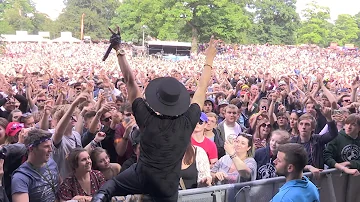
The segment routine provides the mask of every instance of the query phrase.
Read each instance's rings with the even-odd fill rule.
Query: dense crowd
[[[187,189],[271,178],[276,176],[276,154],[280,145],[290,142],[298,143],[306,149],[308,162],[304,168],[316,177],[325,169],[335,167],[350,175],[360,175],[360,115],[359,87],[360,55],[359,50],[348,50],[310,47],[254,45],[250,46],[236,45],[218,45],[219,52],[212,65],[213,69],[199,121],[191,135],[191,141],[182,159],[179,189]],[[65,201],[70,200],[89,201],[105,182],[122,172],[138,161],[141,149],[142,130],[135,119],[129,91],[115,55],[111,54],[106,62],[100,61],[108,44],[6,43],[4,53],[0,58],[0,132],[2,184],[10,201]],[[204,65],[205,55],[201,46],[199,53],[192,55],[189,59],[176,62],[153,57],[132,57],[131,47],[126,47],[127,57],[138,87],[143,93],[149,82],[159,77],[170,76],[183,83],[192,98],[198,87]],[[132,200],[145,200],[138,196],[132,196]],[[112,200],[125,200],[118,197]]]

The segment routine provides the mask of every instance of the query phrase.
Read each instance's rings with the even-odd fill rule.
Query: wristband
[[[98,143],[94,140],[92,140],[91,143],[91,147],[96,148],[98,145]]]
[[[235,152],[233,155],[230,155],[231,160],[232,159],[236,157],[237,156]]]
[[[209,64],[205,64],[204,67],[207,66],[208,66],[212,69],[214,68],[210,65]]]

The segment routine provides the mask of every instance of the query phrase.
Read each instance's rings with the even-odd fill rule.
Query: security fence
[[[203,188],[192,189],[179,191],[179,197],[178,202],[269,202],[273,196],[277,193],[279,189],[285,182],[285,177],[277,177],[273,178],[235,184],[222,185]],[[330,202],[360,202],[360,177],[349,176],[335,169],[330,169],[322,171],[320,179],[313,179],[311,173],[305,173],[319,189],[321,201]]]

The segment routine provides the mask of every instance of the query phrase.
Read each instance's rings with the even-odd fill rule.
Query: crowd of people
[[[107,198],[118,195],[139,194],[148,194],[163,201],[174,201],[173,195],[169,193],[175,182],[176,190],[196,188],[264,179],[285,175],[287,180],[298,179],[296,174],[309,171],[316,179],[325,168],[336,168],[350,175],[360,175],[360,140],[359,91],[360,51],[310,47],[256,45],[248,46],[238,45],[228,46],[217,44],[218,53],[213,61],[209,57],[209,51],[191,55],[190,59],[176,62],[153,57],[131,57],[131,47],[124,47],[125,53],[113,52],[105,62],[100,61],[109,44],[6,43],[4,53],[0,57],[0,135],[1,155],[0,166],[3,187],[8,199],[13,202],[34,201],[94,201],[95,193],[102,194]],[[156,87],[165,91],[147,93],[160,77],[173,77],[186,89],[192,104],[182,101],[187,109],[167,110],[154,107],[151,100],[158,99],[164,104],[168,100],[162,100],[161,94],[173,87],[170,80]],[[140,172],[147,173],[152,165],[151,174],[160,178],[143,179],[145,174],[134,175]],[[308,182],[306,178],[288,186],[293,188]],[[146,196],[133,195],[131,200],[146,200]],[[170,132],[179,137],[175,142],[164,131]],[[180,167],[179,177],[171,172]],[[277,195],[273,201],[280,201],[284,196]],[[158,189],[165,190],[168,194],[159,195]],[[109,190],[111,186],[121,187],[121,190]],[[125,61],[118,59],[124,54],[128,57]],[[131,66],[132,72],[128,72],[124,67]],[[126,200],[119,196],[112,200]],[[204,88],[203,97],[200,92]],[[176,117],[176,125],[172,120]],[[173,159],[179,160],[179,165]]]

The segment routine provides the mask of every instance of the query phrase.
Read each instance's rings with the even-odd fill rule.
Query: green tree
[[[0,5],[0,34],[13,34],[16,30],[20,30],[27,31],[31,34],[36,34],[40,31],[51,31],[53,26],[53,22],[44,14],[36,12],[35,5],[29,0],[4,0]]]
[[[189,7],[187,9],[191,11],[187,18],[187,23],[186,25],[191,27],[192,31],[192,40],[193,44],[197,44],[198,41],[203,42],[208,41],[213,34],[219,38],[229,43],[231,42],[236,43],[246,43],[246,31],[251,25],[249,18],[244,14],[244,8],[240,5],[229,0],[215,0],[210,4],[206,3],[209,1],[202,1],[203,5],[199,5],[199,1],[194,1],[194,3],[186,5]]]
[[[21,30],[28,31],[31,33],[33,32],[32,17],[35,10],[34,6],[31,1],[27,0],[7,0],[0,4],[0,33],[5,33],[9,34],[15,31],[16,30]]]
[[[253,20],[252,18],[254,24],[250,32],[250,35],[253,36],[251,41],[256,43],[285,44],[295,44],[295,32],[298,28],[298,26],[300,19],[298,13],[296,13],[296,0],[256,0],[249,4],[249,8],[253,11]]]
[[[81,18],[83,14],[85,14],[84,21],[84,35],[88,35],[95,39],[101,39],[108,38],[109,34],[107,28],[110,24],[111,20],[115,14],[115,10],[120,4],[118,0],[68,0],[64,2],[66,7],[63,12],[56,21],[56,32],[58,33],[62,31],[68,31],[72,32],[74,36],[80,38],[81,22]]]
[[[360,29],[360,12],[358,13],[354,16],[354,18],[359,29]],[[357,46],[360,46],[360,32],[358,32],[358,37],[355,43]]]
[[[112,20],[112,24],[120,26],[122,30],[122,39],[126,41],[131,41],[139,44],[142,40],[143,28],[147,35],[156,36],[158,35],[160,24],[163,20],[164,17],[162,9],[163,9],[163,4],[162,0],[157,1],[149,0],[124,0],[122,4],[117,8],[115,17]]]
[[[331,42],[336,42],[340,45],[344,45],[348,43],[356,43],[358,38],[359,31],[360,31],[355,19],[355,17],[347,14],[343,14],[339,15],[331,32],[330,37]]]
[[[185,41],[192,40],[194,46],[194,50],[198,42],[208,41],[212,34],[228,42],[244,42],[246,39],[244,31],[250,27],[250,22],[248,18],[244,13],[244,9],[241,5],[230,0],[189,0],[185,1],[171,0],[161,0],[157,1],[143,0],[125,0],[120,6],[117,11],[118,15],[112,21],[113,24],[119,24],[123,30],[123,39],[140,43],[142,39],[142,26],[147,25],[146,33],[161,40],[178,40]]]
[[[319,5],[314,1],[310,2],[312,3],[307,4],[305,9],[301,12],[305,20],[301,22],[301,25],[297,32],[297,42],[303,44],[316,44],[322,46],[328,46],[330,42],[329,39],[330,31],[332,28],[332,24],[329,22],[330,18],[330,9],[327,7],[323,7]]]
[[[34,27],[34,33],[38,33],[40,31],[49,31],[47,32],[54,33],[55,31],[55,26],[54,28],[55,23],[45,14],[41,13],[35,13],[33,19],[32,18],[32,23]]]

